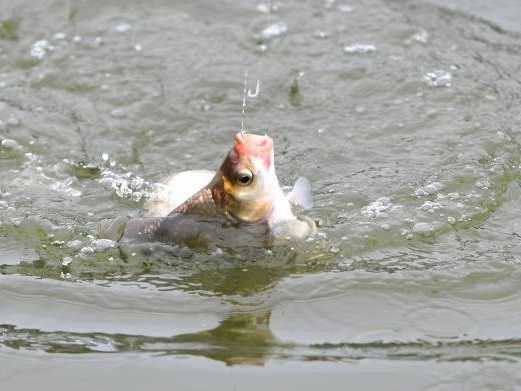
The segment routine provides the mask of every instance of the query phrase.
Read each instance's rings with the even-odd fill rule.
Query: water
[[[314,389],[327,382],[329,389],[394,389],[398,390],[517,389],[521,383],[517,366],[521,353],[521,296],[520,153],[519,35],[510,28],[513,15],[521,10],[514,0],[504,10],[483,8],[479,2],[358,1],[210,2],[135,1],[37,2],[3,0],[0,30],[0,299],[0,383],[5,389],[67,388],[156,389],[264,389],[268,387]],[[245,126],[274,137],[279,178],[288,186],[303,174],[311,180],[316,204],[307,215],[321,222],[318,235],[302,243],[279,244],[270,250],[248,245],[205,252],[154,244],[134,245],[95,241],[98,223],[127,213],[135,217],[161,177],[180,170],[218,167],[241,124],[244,70],[253,96],[257,79],[261,81],[259,95],[248,99]]]

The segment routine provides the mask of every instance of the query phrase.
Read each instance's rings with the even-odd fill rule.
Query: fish
[[[139,238],[145,240],[157,240],[165,242],[207,242],[213,238],[222,237],[222,229],[232,229],[230,237],[247,239],[253,237],[272,237],[304,238],[316,231],[316,225],[311,219],[295,215],[293,210],[296,206],[306,210],[313,206],[311,186],[307,179],[300,177],[291,191],[286,194],[281,188],[275,169],[273,140],[269,136],[242,132],[235,134],[233,146],[216,172],[205,170],[186,171],[167,178],[162,185],[161,190],[146,203],[147,212],[143,218],[135,218],[127,222],[122,238]]]

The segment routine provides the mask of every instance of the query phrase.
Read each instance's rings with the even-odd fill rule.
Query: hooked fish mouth
[[[239,156],[243,156],[249,158],[256,158],[263,162],[264,165],[268,170],[272,163],[273,147],[273,141],[268,135],[259,135],[241,132],[238,132],[235,137],[235,142],[234,149],[238,157]]]
[[[235,137],[235,145],[241,145],[245,146],[249,148],[266,149],[271,149],[273,146],[273,140],[269,136],[265,135],[259,135],[242,132],[238,132]]]
[[[273,140],[269,136],[265,135],[259,135],[241,132],[238,132],[235,137],[235,143],[234,147],[237,152],[241,155],[249,155],[261,157],[270,157],[273,149]]]

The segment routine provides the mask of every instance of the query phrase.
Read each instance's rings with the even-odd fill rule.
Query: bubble
[[[267,40],[281,36],[287,33],[288,29],[287,25],[283,22],[279,22],[271,25],[267,27],[260,32],[260,37],[263,39]]]
[[[419,222],[421,223],[416,223],[413,227],[412,231],[415,233],[420,234],[427,234],[432,232],[433,231],[433,227],[431,224],[423,222]]]
[[[132,27],[130,24],[126,23],[121,23],[117,25],[114,28],[115,31],[122,33],[129,31]]]
[[[92,247],[87,246],[82,248],[81,247],[80,253],[83,255],[92,255],[96,252],[95,251]]]
[[[334,246],[333,246],[328,250],[333,254],[337,254],[341,251],[340,250],[338,247]]]
[[[451,87],[452,75],[448,72],[441,70],[435,70],[437,71],[430,72],[424,75],[423,79],[429,86],[438,88],[439,87]]]
[[[354,9],[355,8],[351,6],[346,4],[342,4],[337,7],[340,12],[348,13],[353,11]]]
[[[74,180],[73,178],[69,178],[63,181],[56,181],[55,183],[51,184],[49,188],[54,191],[59,192],[72,197],[78,197],[82,195],[82,191],[72,188],[71,185]]]
[[[361,214],[371,218],[375,218],[384,215],[384,212],[389,209],[392,205],[390,198],[386,197],[381,197],[367,206],[361,209]]]
[[[418,208],[424,211],[433,212],[434,212],[434,210],[441,208],[441,204],[437,203],[438,202],[426,201],[423,205]]]
[[[32,46],[31,47],[30,56],[41,60],[46,56],[48,51],[50,51],[54,50],[54,47],[46,40],[41,40],[34,42]]]
[[[428,31],[423,30],[418,32],[412,36],[412,40],[413,40],[420,43],[427,43],[429,36],[427,32]]]
[[[73,240],[66,243],[66,246],[73,249],[79,249],[82,245],[83,244],[82,241],[78,240]]]
[[[53,35],[53,39],[58,40],[64,40],[66,38],[66,34],[62,32],[58,32]]]
[[[110,113],[111,116],[115,118],[123,118],[126,116],[126,112],[122,109],[120,108],[116,108],[118,109],[113,109]]]
[[[343,49],[345,53],[351,54],[360,53],[367,53],[376,51],[376,47],[374,45],[370,44],[352,44],[354,45],[349,45],[344,47]]]
[[[264,3],[257,4],[256,10],[262,13],[270,13],[278,11],[279,5],[277,4],[272,4],[271,0],[268,4]]]
[[[328,9],[332,7],[335,1],[336,0],[325,0],[324,3],[324,7]]]
[[[125,199],[130,199],[137,202],[148,196],[148,193],[145,189],[149,187],[149,183],[142,178],[132,173],[127,173],[123,175],[115,173],[108,169],[102,172],[102,177],[99,182],[108,184],[115,192],[118,197]],[[109,165],[113,166],[112,161]]]
[[[324,39],[329,37],[329,33],[328,33],[325,31],[319,30],[321,31],[317,31],[312,35],[317,38]]]
[[[437,182],[433,182],[423,187],[419,187],[415,192],[414,194],[418,197],[420,197],[430,195],[435,193],[439,191],[443,186],[441,183]]]
[[[15,140],[11,139],[3,139],[0,144],[3,148],[8,149],[14,150],[16,149],[20,149],[21,147]]]
[[[10,116],[7,121],[7,125],[8,124],[12,126],[19,126],[20,124],[20,120],[14,116]]]
[[[115,241],[108,239],[99,239],[92,241],[92,245],[96,251],[104,251],[111,248],[115,248],[117,244]]]

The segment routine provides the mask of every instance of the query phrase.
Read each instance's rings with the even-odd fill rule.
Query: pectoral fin
[[[305,209],[311,209],[313,206],[313,202],[311,190],[311,184],[307,179],[303,177],[299,177],[295,183],[293,188],[287,195],[288,200],[295,205],[299,205]]]

